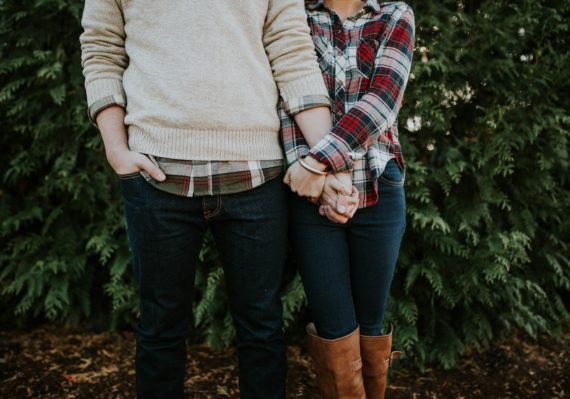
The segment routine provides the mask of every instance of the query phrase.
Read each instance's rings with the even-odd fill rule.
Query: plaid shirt
[[[397,117],[410,71],[415,37],[414,16],[410,7],[402,2],[392,2],[381,4],[376,0],[366,0],[364,8],[358,13],[342,22],[334,12],[325,7],[322,0],[306,2],[308,19],[320,64],[332,103],[333,128],[311,149],[284,105],[279,108],[282,125],[282,136],[288,164],[292,164],[300,157],[308,155],[327,165],[332,172],[351,171],[354,184],[360,192],[359,208],[370,206],[378,201],[378,179],[390,159],[395,159],[404,171],[404,162],[398,138]]]
[[[270,180],[278,177],[284,170],[284,159],[255,161],[206,161],[184,160],[157,157],[147,154],[152,161],[166,174],[166,180],[160,182],[151,178],[145,171],[140,172],[148,182],[159,189],[173,194],[190,197],[212,195],[230,194],[249,190],[259,186]],[[330,100],[326,97],[316,95],[302,97],[298,102],[286,104],[289,114],[292,118],[296,113],[316,107],[330,106]],[[97,113],[113,105],[126,106],[126,102],[123,97],[114,96],[104,98],[91,106],[88,110],[88,115],[91,122],[96,126],[95,122]]]

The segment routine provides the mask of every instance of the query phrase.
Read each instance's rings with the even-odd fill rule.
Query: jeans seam
[[[405,179],[401,179],[403,180],[399,182],[396,182],[389,180],[382,176],[380,176],[380,178],[381,182],[387,185],[399,187],[397,186],[403,186],[405,181]]]
[[[216,195],[216,205],[215,209],[211,211],[209,210],[204,210],[204,218],[206,219],[210,219],[220,214],[222,208],[222,204],[221,195]],[[203,205],[205,208],[206,201],[206,197],[204,197],[203,200]]]

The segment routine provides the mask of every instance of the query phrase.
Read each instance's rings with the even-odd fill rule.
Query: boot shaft
[[[343,337],[337,339],[331,340],[324,339],[318,336],[314,324],[307,325],[308,343],[309,351],[313,360],[315,372],[320,390],[323,399],[366,399],[362,371],[362,362],[360,352],[360,336],[358,328],[351,333]]]

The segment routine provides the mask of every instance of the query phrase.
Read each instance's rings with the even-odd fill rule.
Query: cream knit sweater
[[[84,31],[80,38],[82,49],[82,63],[89,106],[111,99],[125,100],[129,145],[132,150],[163,157],[192,160],[266,160],[283,158],[279,137],[280,124],[276,109],[279,94],[294,109],[309,96],[328,96],[317,62],[307,23],[302,0],[86,0],[82,23]]]

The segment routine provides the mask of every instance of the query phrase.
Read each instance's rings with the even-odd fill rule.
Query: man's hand
[[[301,197],[307,197],[311,202],[316,204],[323,191],[326,175],[317,174],[305,169],[298,161],[288,168],[288,169],[283,181],[291,188],[291,190]],[[310,157],[307,157],[303,160],[312,167],[324,171],[326,167]]]
[[[319,213],[334,222],[344,224],[353,216],[358,208],[359,193],[357,189],[352,185],[352,181],[349,173],[338,173],[336,174],[329,174],[326,179],[323,193],[319,201],[321,205],[319,209]]]
[[[117,175],[122,175],[132,173],[143,170],[156,180],[161,181],[165,180],[166,176],[157,165],[155,165],[146,155],[127,149],[120,149],[122,150],[107,151],[107,159],[110,165]]]
[[[124,123],[125,111],[122,106],[114,105],[99,112],[96,117],[96,122],[101,132],[108,162],[116,174],[122,175],[132,173],[143,170],[156,180],[161,181],[165,180],[166,176],[147,156],[138,152],[132,151],[128,148],[126,127]]]

